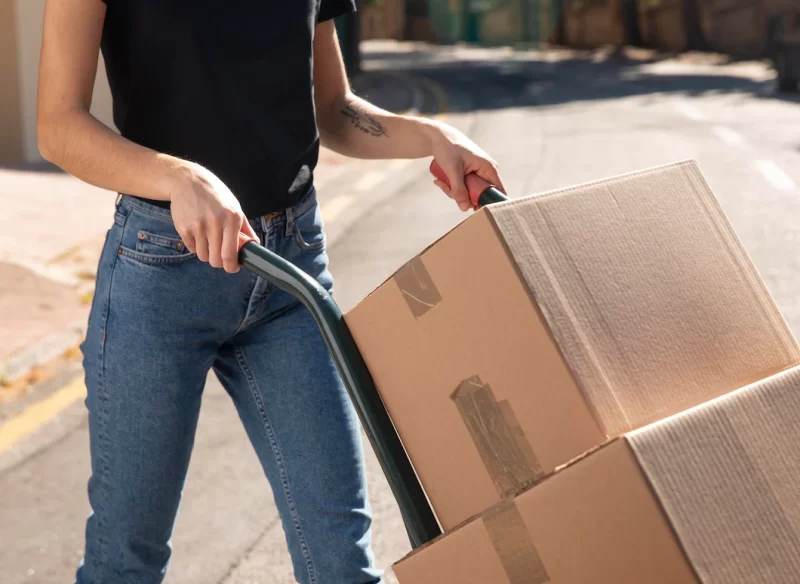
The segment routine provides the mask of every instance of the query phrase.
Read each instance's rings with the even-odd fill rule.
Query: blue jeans
[[[77,572],[77,584],[155,584],[163,581],[171,552],[170,539],[189,462],[207,373],[212,367],[234,403],[274,493],[297,579],[302,584],[375,584],[381,581],[370,547],[371,513],[367,498],[363,451],[358,420],[312,316],[294,298],[244,270],[233,276],[202,262],[186,250],[173,225],[169,211],[131,197],[121,197],[101,258],[87,336],[82,346],[87,386],[92,467],[88,490],[92,513],[87,522],[85,557]],[[325,251],[321,217],[313,189],[302,201],[280,214],[251,221],[265,246],[303,269],[330,291],[333,284]]]

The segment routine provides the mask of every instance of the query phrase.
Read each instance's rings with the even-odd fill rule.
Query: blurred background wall
[[[520,44],[526,45],[555,44],[579,48],[634,45],[669,51],[711,50],[747,58],[772,56],[781,30],[800,13],[800,0],[360,0],[358,13],[341,18],[336,23],[348,71],[352,77],[360,71],[359,42],[368,39],[390,39],[444,43],[463,42],[487,45]],[[0,0],[0,160],[13,163],[28,163],[40,161],[36,140],[36,96],[44,0]],[[113,128],[111,99],[101,57],[99,62],[92,112],[102,121]]]
[[[36,135],[36,101],[39,59],[41,46],[43,13],[45,0],[0,0],[0,160],[13,163],[36,162],[41,160],[38,150]],[[92,113],[105,123],[113,127],[110,91],[106,80],[104,66],[100,58],[92,108]]]

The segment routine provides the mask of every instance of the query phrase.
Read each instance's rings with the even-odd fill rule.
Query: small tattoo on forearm
[[[340,112],[349,119],[352,125],[357,129],[367,134],[377,137],[384,136],[388,136],[386,129],[381,123],[366,113],[355,109],[351,104],[347,104]]]

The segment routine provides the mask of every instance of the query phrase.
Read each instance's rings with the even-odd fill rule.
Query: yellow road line
[[[86,395],[86,390],[83,379],[80,377],[58,391],[57,391],[45,399],[29,407],[0,427],[0,455],[11,447],[17,442],[31,434],[41,426],[52,419],[69,406]]]

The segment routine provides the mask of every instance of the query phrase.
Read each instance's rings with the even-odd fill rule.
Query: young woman
[[[93,511],[87,523],[85,557],[77,571],[78,584],[154,584],[163,581],[171,551],[169,542],[189,461],[206,375],[212,367],[234,402],[274,492],[298,581],[304,584],[360,584],[381,582],[370,548],[370,518],[358,421],[316,326],[307,311],[286,295],[238,267],[239,243],[256,240],[305,270],[327,288],[332,286],[312,178],[320,143],[345,155],[367,158],[436,157],[453,187],[437,183],[464,210],[470,208],[463,177],[471,171],[500,186],[495,163],[463,134],[439,122],[389,114],[354,96],[349,89],[332,19],[354,9],[353,0],[293,0],[287,3],[238,0],[47,0],[39,95],[39,145],[44,157],[81,179],[120,194],[98,270],[96,293],[83,348],[92,461],[89,497]],[[112,93],[117,134],[89,114],[98,56],[102,48]]]

